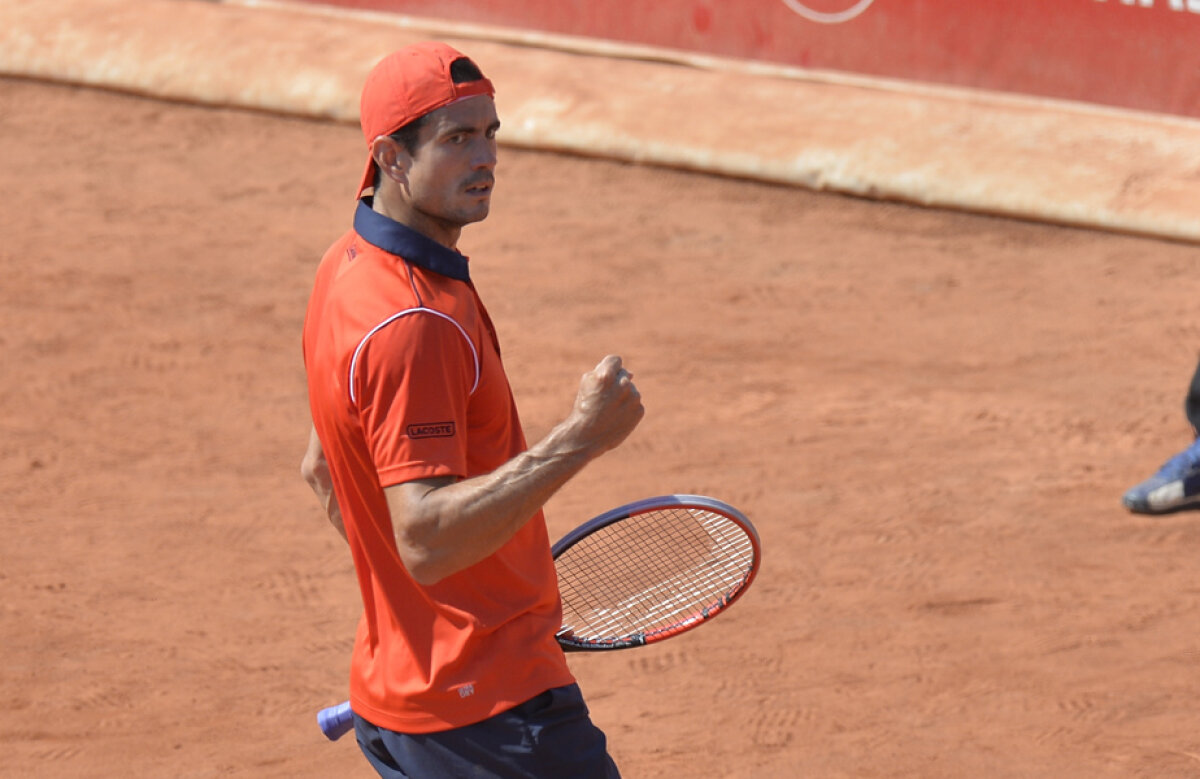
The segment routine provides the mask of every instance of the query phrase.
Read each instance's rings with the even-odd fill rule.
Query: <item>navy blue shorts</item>
[[[549,690],[509,710],[475,724],[447,731],[423,734],[405,734],[377,727],[355,714],[355,730],[359,746],[378,773],[386,779],[554,779],[619,779],[619,772],[607,751],[605,734],[592,723],[578,685],[573,684]]]

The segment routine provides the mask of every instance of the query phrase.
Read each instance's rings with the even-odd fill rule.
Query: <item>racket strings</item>
[[[556,561],[564,611],[563,630],[585,640],[612,641],[633,635],[665,631],[701,618],[708,612],[720,608],[738,591],[753,569],[755,546],[741,525],[719,513],[693,508],[666,508],[635,515],[599,530],[564,552]]]

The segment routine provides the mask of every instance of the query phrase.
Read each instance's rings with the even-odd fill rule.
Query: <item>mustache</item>
[[[466,187],[482,186],[480,185],[491,186],[495,184],[495,176],[490,173],[481,173],[467,179],[463,185]]]

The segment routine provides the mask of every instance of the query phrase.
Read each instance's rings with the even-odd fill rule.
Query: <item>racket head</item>
[[[666,640],[694,628],[716,617],[742,596],[756,577],[761,563],[761,548],[757,532],[748,518],[727,503],[700,495],[667,495],[634,502],[602,514],[571,531],[552,547],[563,606],[563,626],[556,637],[566,651],[605,651],[635,647]]]

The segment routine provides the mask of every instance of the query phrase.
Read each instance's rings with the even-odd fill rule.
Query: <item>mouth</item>
[[[494,178],[489,178],[474,182],[468,184],[465,191],[470,194],[482,196],[490,194],[494,185]]]

